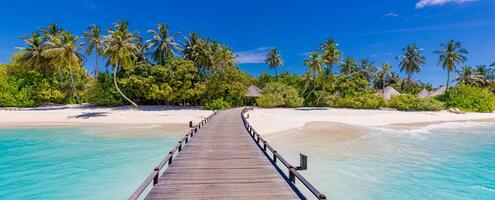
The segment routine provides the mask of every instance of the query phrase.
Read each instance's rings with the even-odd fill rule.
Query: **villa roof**
[[[396,90],[392,87],[391,86],[387,86],[387,88],[386,86],[383,92],[383,95],[382,93],[380,90],[379,94],[384,96],[382,97],[386,100],[390,100],[393,96],[400,96],[401,94]]]
[[[252,86],[249,86],[248,91],[247,89],[246,97],[260,97],[262,92],[263,91],[254,85],[250,85]]]
[[[429,94],[428,97],[432,97],[437,96],[443,94],[446,90],[446,86],[443,86],[434,91]]]
[[[430,94],[430,92],[428,90],[424,89],[417,95],[421,98],[427,98]]]

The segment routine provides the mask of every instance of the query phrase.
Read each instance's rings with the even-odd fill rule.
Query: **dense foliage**
[[[440,101],[430,98],[421,98],[416,95],[407,94],[405,95],[397,96],[393,96],[392,99],[387,102],[388,107],[394,108],[398,110],[407,111],[438,111],[444,109],[444,105]]]
[[[268,83],[265,88],[262,96],[257,99],[257,104],[261,107],[269,108],[278,107],[298,107],[302,105],[303,99],[299,95],[297,89],[285,84],[276,82]]]
[[[444,103],[447,108],[457,108],[465,111],[486,112],[492,112],[495,107],[495,96],[490,91],[485,88],[481,88],[473,86],[463,85],[459,85],[459,86],[452,88],[446,93],[436,98]]]
[[[438,65],[447,71],[447,93],[438,97],[441,102],[430,98],[421,98],[417,95],[421,90],[434,91],[432,85],[413,78],[414,74],[420,72],[426,61],[422,48],[412,44],[402,49],[402,55],[397,57],[398,64],[397,68],[406,75],[401,77],[387,61],[378,65],[373,61],[365,58],[357,60],[349,56],[345,57],[336,40],[329,38],[324,41],[303,60],[307,71],[302,75],[286,72],[278,73],[278,69],[284,66],[283,52],[275,48],[267,51],[265,64],[276,72],[274,76],[264,72],[259,77],[253,77],[240,69],[237,64],[233,50],[218,41],[202,37],[196,33],[191,33],[184,37],[176,37],[180,34],[171,32],[167,24],[159,24],[145,35],[132,31],[127,21],[120,21],[105,32],[98,25],[90,25],[80,38],[54,24],[35,31],[22,39],[25,44],[12,57],[12,63],[0,66],[0,106],[28,107],[54,103],[59,104],[88,103],[104,106],[133,105],[202,105],[209,109],[222,109],[254,103],[245,97],[248,87],[253,84],[262,89],[262,96],[255,102],[262,107],[332,106],[342,108],[375,109],[388,106],[400,110],[439,110],[448,107],[470,111],[491,112],[494,107],[494,96],[490,91],[495,85],[495,64],[472,67],[461,65],[466,61],[468,52],[459,42],[452,40],[441,44],[441,49],[434,52],[438,54]],[[404,95],[386,101],[379,95],[388,85]],[[95,71],[85,71],[86,60],[82,51],[88,56],[95,55]],[[451,72],[457,72],[457,77],[452,78],[460,85],[449,89]],[[106,73],[100,70],[100,61],[106,62],[107,68]]]

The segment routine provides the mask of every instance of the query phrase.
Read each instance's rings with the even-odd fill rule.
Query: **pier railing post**
[[[155,167],[154,170],[155,171],[158,173],[154,176],[153,182],[153,186],[154,185],[158,184],[159,174],[160,168],[159,167]]]
[[[294,168],[291,164],[288,168],[289,168],[289,178],[291,182],[295,184],[295,174],[293,172]]]
[[[172,164],[173,156],[173,152],[171,151],[170,153],[169,151],[170,157],[168,161],[168,165],[171,165]]]

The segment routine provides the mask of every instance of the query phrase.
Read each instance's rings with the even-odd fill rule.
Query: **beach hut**
[[[256,101],[256,99],[262,95],[262,90],[256,86],[255,85],[251,85],[250,87],[249,85],[246,95],[247,105],[254,105]]]
[[[380,91],[376,94],[383,95],[383,96],[384,99],[386,100],[390,100],[393,96],[400,96],[401,94],[396,90],[392,87],[391,86],[387,86],[383,91],[383,94],[382,93],[382,91]]]
[[[428,97],[434,97],[442,94],[445,93],[446,89],[446,86],[443,86],[434,91],[429,94]]]
[[[427,98],[430,94],[430,92],[428,90],[424,89],[417,95],[421,98]]]

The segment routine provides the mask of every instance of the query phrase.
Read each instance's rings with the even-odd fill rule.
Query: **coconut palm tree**
[[[323,67],[324,63],[320,56],[319,56],[318,52],[311,52],[309,57],[304,60],[304,64],[308,67],[309,70],[308,70],[311,74],[311,76],[310,77],[314,79],[315,78],[323,74]]]
[[[393,72],[392,68],[391,68],[390,64],[385,62],[386,63],[382,63],[382,67],[378,73],[378,78],[379,76],[382,83],[382,96],[384,93],[384,88],[385,90],[387,80],[390,80],[392,78]]]
[[[304,62],[308,69],[306,70],[311,73],[310,74],[310,80],[313,80],[319,78],[325,79],[323,78],[324,74],[324,67],[325,63],[324,62],[318,53],[319,52],[312,52],[308,58],[306,58]],[[313,88],[308,94],[305,99],[306,99],[313,93],[317,86],[316,83]],[[318,96],[317,105],[319,102],[320,96],[319,98]]]
[[[471,67],[469,66],[464,66],[466,67],[462,67],[458,72],[457,71],[458,75],[455,79],[458,83],[462,84],[471,85],[476,85],[480,86],[485,84],[483,77]]]
[[[114,29],[108,30],[108,35],[104,37],[104,42],[106,47],[103,53],[104,56],[108,58],[107,64],[112,66],[115,68],[113,76],[114,82],[115,87],[121,96],[134,106],[136,109],[139,106],[126,96],[120,89],[117,82],[117,73],[121,68],[125,69],[133,66],[135,62],[140,51],[136,43],[139,39],[136,35],[128,30],[128,21],[120,21],[114,24]]]
[[[95,76],[99,76],[99,62],[103,49],[103,47],[101,35],[101,30],[99,26],[95,25],[92,25],[87,28],[87,31],[83,33],[83,37],[85,41],[81,44],[85,46],[86,46],[86,55],[89,56],[94,51],[96,56],[95,61]]]
[[[162,65],[166,64],[169,61],[176,55],[175,51],[181,51],[180,45],[175,41],[175,37],[180,33],[176,33],[171,35],[169,34],[168,25],[164,24],[157,24],[157,30],[148,30],[148,33],[152,34],[152,38],[146,41],[147,47],[153,49],[151,53],[152,58],[159,64]]]
[[[401,73],[404,70],[407,74],[407,78],[410,80],[414,72],[420,72],[422,67],[425,63],[425,58],[421,53],[422,49],[420,49],[414,44],[410,45],[406,46],[408,47],[402,49],[403,53],[402,57],[401,55],[396,58],[401,62],[399,64]]]
[[[78,44],[79,38],[66,31],[62,31],[57,38],[59,38],[46,42],[47,48],[43,53],[43,56],[52,59],[52,62],[57,64],[60,66],[64,66],[68,68],[70,74],[72,90],[72,94],[74,94],[78,103],[81,103],[76,87],[73,70],[82,67],[82,64],[85,58],[82,54],[77,51],[81,48]]]
[[[16,47],[20,50],[13,56],[13,60],[25,67],[29,67],[45,73],[52,71],[47,63],[48,59],[42,55],[44,50],[43,41],[40,32],[33,32],[30,37],[24,37],[20,38],[26,43],[26,47]]]
[[[372,81],[374,77],[377,70],[378,69],[374,66],[374,62],[368,59],[361,59],[360,62],[359,71],[369,82],[371,87],[372,83]]]
[[[190,33],[188,37],[184,37],[184,38],[186,42],[181,46],[183,46],[182,53],[184,57],[184,59],[191,60],[193,61],[194,59],[194,51],[198,44],[200,39],[198,35],[199,34],[192,32],[194,33]]]
[[[330,73],[331,71],[332,73],[333,65],[338,63],[343,53],[343,52],[337,49],[338,45],[337,43],[334,39],[330,38],[326,40],[325,41],[325,42],[321,44],[319,49],[322,51],[321,57],[329,69]]]
[[[274,48],[270,49],[266,56],[265,63],[266,64],[268,65],[270,69],[274,69],[275,71],[275,75],[277,78],[278,80],[277,68],[278,68],[284,64],[284,62],[280,54],[279,50],[275,49],[277,48]]]
[[[227,46],[218,43],[218,45],[214,45],[213,52],[213,65],[214,67],[223,71],[229,67],[235,66],[235,57],[233,51]]]
[[[349,57],[346,57],[342,63],[340,65],[340,73],[345,75],[349,75],[356,72],[358,67],[357,63],[356,62],[353,58]]]
[[[450,76],[450,72],[457,70],[456,69],[456,65],[460,65],[461,64],[467,60],[466,56],[469,52],[464,48],[463,48],[460,42],[452,40],[451,40],[446,43],[442,43],[441,46],[442,46],[442,50],[438,50],[434,53],[439,54],[438,65],[442,66],[445,71],[445,69],[448,71],[447,76],[447,81],[446,85],[447,91],[449,88]]]

